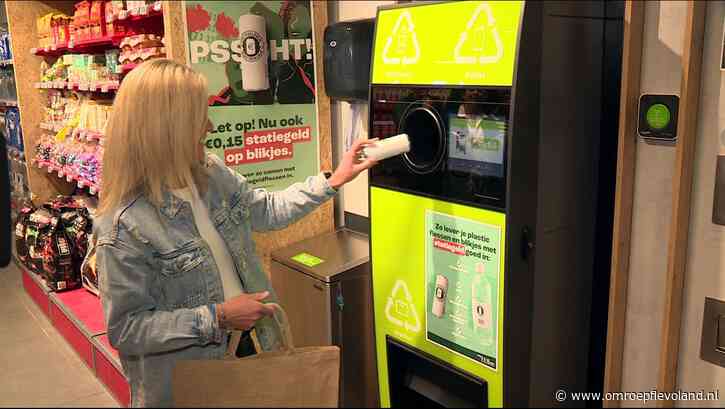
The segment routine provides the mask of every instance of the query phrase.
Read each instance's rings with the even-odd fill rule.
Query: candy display
[[[109,0],[84,0],[74,4],[73,16],[69,16],[61,13],[49,13],[38,18],[36,24],[39,48],[49,50],[72,46],[95,40],[105,40],[144,32],[119,22],[123,19],[122,15],[138,15],[140,10],[145,10],[142,14],[148,14],[150,4],[161,4],[153,1]],[[154,8],[158,12],[161,8]]]
[[[57,291],[70,290],[81,287],[81,266],[86,256],[88,247],[88,237],[92,230],[92,218],[82,202],[75,198],[60,196],[36,209],[29,205],[22,208],[15,229],[15,239],[18,258],[29,270],[41,276],[49,287]]]
[[[124,38],[120,44],[121,51],[119,57],[120,64],[139,64],[151,58],[158,58],[166,56],[163,38],[152,34],[141,34]]]
[[[77,117],[81,103],[81,98],[77,93],[71,92],[66,92],[58,90],[49,90],[47,94],[47,103],[44,110],[43,122],[54,129],[62,127],[70,123]]]
[[[118,83],[119,79],[118,58],[118,52],[110,51],[103,54],[66,54],[59,58],[49,67],[46,63],[41,65],[41,82],[62,81],[73,83]]]
[[[58,142],[55,137],[47,135],[42,137],[36,147],[35,161],[38,166],[57,172],[59,176],[72,180],[78,181],[81,185],[90,187],[94,193],[99,189],[102,176],[101,171],[101,164],[103,152],[103,147],[97,144],[79,143],[70,137]]]
[[[102,146],[97,142],[102,140],[102,136],[111,111],[111,100],[94,100],[87,97],[81,97],[73,92],[50,90],[49,95],[49,102],[45,112],[46,128],[59,129],[55,135],[46,135],[40,139],[35,151],[35,161],[37,165],[52,171],[57,171],[59,176],[64,177],[69,181],[77,181],[83,186],[91,187],[91,193],[95,193],[100,186],[101,174],[101,168],[100,164],[103,152]]]

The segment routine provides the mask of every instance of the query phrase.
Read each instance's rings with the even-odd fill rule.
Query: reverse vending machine
[[[381,162],[370,174],[371,255],[377,363],[381,404],[386,407],[462,407],[568,405],[557,400],[556,391],[583,392],[591,388],[591,352],[605,341],[593,328],[607,321],[596,313],[596,294],[595,261],[600,183],[614,167],[599,163],[605,149],[612,154],[611,137],[616,141],[616,107],[619,67],[607,69],[606,31],[621,30],[621,15],[613,15],[610,2],[573,2],[464,1],[401,5],[378,9],[370,93],[370,134],[382,139],[405,132],[410,138],[410,152]]]

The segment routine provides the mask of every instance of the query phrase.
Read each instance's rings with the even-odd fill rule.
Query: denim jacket
[[[221,359],[226,351],[226,332],[220,329],[214,318],[214,304],[224,301],[221,278],[208,246],[197,231],[189,203],[165,191],[163,204],[157,208],[143,194],[131,199],[112,214],[103,215],[96,220],[94,230],[97,240],[97,257],[101,295],[110,342],[119,352],[124,371],[130,382],[133,407],[172,406],[171,381],[173,367],[176,361],[192,359]],[[208,185],[204,198],[212,220],[228,247],[246,293],[270,291],[270,301],[276,298],[256,253],[251,231],[266,231],[280,229],[299,219],[336,194],[322,174],[307,178],[306,183],[297,183],[282,191],[273,193],[249,187],[244,177],[227,168],[217,156],[209,155],[207,159]],[[265,351],[276,350],[278,342],[271,319],[259,320],[255,327],[260,344]]]

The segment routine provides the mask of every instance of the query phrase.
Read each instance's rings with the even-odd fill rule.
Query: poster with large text
[[[209,116],[214,128],[205,141],[207,150],[223,158],[226,164],[245,176],[250,186],[279,190],[319,172],[318,126],[317,122],[311,5],[309,1],[219,1],[185,0],[189,64],[208,79]],[[268,66],[269,89],[259,91],[244,91],[242,62],[253,61],[256,54],[265,48],[269,51]],[[267,41],[262,43],[254,32],[240,25],[240,17],[247,14],[263,16],[265,20]]]
[[[428,340],[497,370],[498,359],[499,299],[501,243],[501,227],[452,216],[428,210],[426,214],[426,323]]]

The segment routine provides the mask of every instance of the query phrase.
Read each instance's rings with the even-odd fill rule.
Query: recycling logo
[[[503,42],[499,34],[495,19],[492,10],[487,2],[483,2],[474,12],[466,25],[465,29],[461,34],[457,43],[454,49],[454,56],[456,64],[490,64],[498,62],[503,58],[504,48]],[[494,52],[490,52],[492,48],[496,48]]]
[[[409,11],[406,11],[401,14],[396,22],[391,34],[387,39],[382,56],[384,64],[413,64],[417,63],[420,57],[420,48],[415,31],[414,25]]]
[[[409,290],[407,284],[402,280],[398,280],[395,285],[390,295],[387,300],[387,304],[385,310],[385,314],[389,322],[397,326],[412,332],[417,333],[421,331],[421,324]]]

